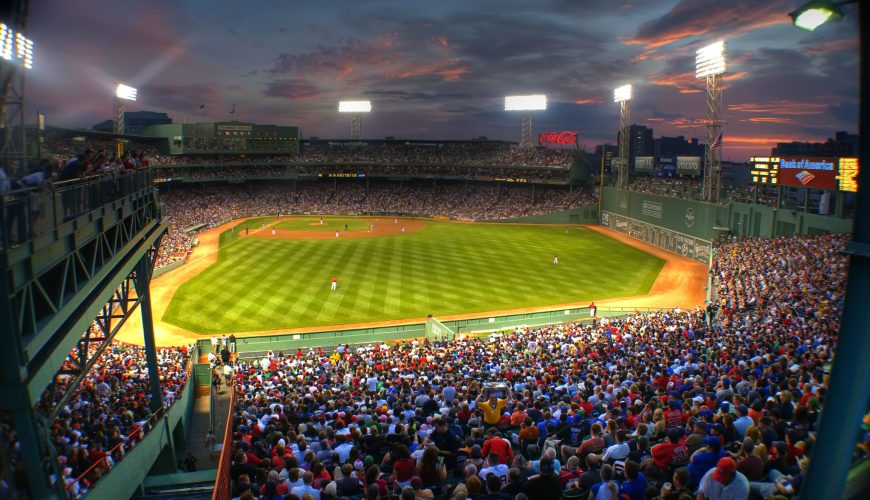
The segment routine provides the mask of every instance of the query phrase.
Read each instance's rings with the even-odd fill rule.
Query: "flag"
[[[718,148],[721,148],[723,145],[723,136],[721,132],[718,137],[710,144],[708,149],[711,150]]]

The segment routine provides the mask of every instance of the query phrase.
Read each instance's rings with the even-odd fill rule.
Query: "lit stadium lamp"
[[[547,110],[547,96],[538,94],[540,95],[505,96],[505,111],[524,111]]]
[[[362,113],[368,113],[372,111],[371,102],[367,100],[363,101],[339,101],[339,105],[338,109],[339,113],[347,113],[351,114],[351,140],[361,140],[361,127]]]
[[[22,66],[26,69],[32,69],[33,65],[33,42],[21,33],[16,31],[4,23],[0,23],[0,57],[5,60],[13,62]]]
[[[632,99],[632,84],[628,84],[617,88],[614,91],[614,102],[618,103],[630,100]]]
[[[338,111],[341,113],[366,113],[371,112],[371,101],[339,101],[339,106]]]
[[[843,14],[840,6],[849,3],[854,3],[849,1],[843,2],[834,2],[822,0],[815,0],[805,4],[789,14],[795,26],[808,31],[813,31],[821,25],[830,20],[842,18]]]
[[[116,97],[120,99],[132,101],[136,101],[137,97],[137,89],[130,86],[124,84],[118,83],[116,90]]]
[[[707,76],[723,74],[726,70],[725,47],[724,41],[719,41],[698,50],[696,54],[696,78],[706,78]]]
[[[532,111],[547,110],[547,95],[539,94],[534,95],[526,95],[506,96],[504,107],[505,111],[521,111],[525,112],[523,116],[522,125],[522,133],[519,148],[529,148],[533,147],[532,136]]]

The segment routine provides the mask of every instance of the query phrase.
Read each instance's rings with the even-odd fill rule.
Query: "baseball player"
[[[558,255],[554,253],[553,262],[554,265],[559,263]]]
[[[331,281],[331,290],[333,290],[333,291],[337,289],[337,278],[335,277],[333,277]]]

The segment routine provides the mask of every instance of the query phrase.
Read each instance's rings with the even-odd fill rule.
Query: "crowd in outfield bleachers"
[[[630,315],[626,318],[531,329],[522,328],[485,338],[465,338],[439,343],[417,342],[270,354],[237,362],[230,377],[237,391],[233,419],[233,496],[245,500],[253,498],[521,498],[667,498],[773,498],[797,495],[808,463],[838,329],[844,290],[846,260],[842,253],[845,235],[732,241],[718,247],[713,268],[717,294],[714,308]],[[855,458],[868,453],[868,435],[856,436]]]

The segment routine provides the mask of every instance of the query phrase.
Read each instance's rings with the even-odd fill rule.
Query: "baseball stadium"
[[[55,13],[19,0],[0,12],[0,75],[4,84],[0,162],[0,331],[9,344],[0,357],[0,499],[451,499],[860,499],[870,494],[870,266],[870,203],[866,190],[870,115],[866,77],[838,107],[789,108],[784,98],[770,102],[788,118],[763,118],[761,97],[746,105],[744,77],[767,48],[738,34],[775,29],[778,37],[842,17],[845,38],[803,43],[808,59],[847,47],[857,82],[870,45],[860,26],[870,23],[864,2],[774,2],[757,26],[714,29],[707,21],[692,34],[655,41],[651,34],[662,20],[677,22],[694,7],[675,0],[651,22],[656,7],[621,2],[626,19],[646,19],[618,45],[646,47],[624,63],[637,75],[599,96],[578,99],[543,77],[526,96],[483,86],[497,110],[456,104],[480,91],[460,35],[423,37],[445,64],[401,66],[407,33],[400,31],[341,42],[316,22],[277,33],[318,43],[317,57],[296,47],[241,78],[267,78],[263,97],[284,99],[290,107],[272,115],[271,101],[227,100],[198,82],[182,97],[175,75],[211,60],[220,75],[244,69],[217,64],[275,37],[237,25],[213,34],[211,12],[188,18],[190,5],[144,7],[124,1],[144,24],[167,15],[160,29],[123,21],[129,35],[108,44],[114,29],[100,23],[70,46],[100,57],[164,42],[170,47],[128,81],[110,83],[113,118],[86,129],[74,124],[96,112],[87,94],[57,106],[32,40],[52,47],[49,27],[79,16],[55,1]],[[674,83],[674,94],[696,117],[667,118],[655,111],[655,89],[672,82],[642,65],[661,63],[667,50],[692,63],[691,84]],[[855,135],[839,131],[825,142],[777,140],[795,126],[818,138],[826,116],[860,101]],[[374,78],[354,76],[362,64],[377,68],[385,81],[400,81],[409,91],[377,91]],[[562,110],[597,105],[613,116],[590,123]],[[461,108],[418,125],[437,100]],[[702,138],[652,136],[665,122]],[[184,49],[169,42],[172,24],[184,20]],[[424,35],[442,24],[419,21],[415,14],[406,20]],[[741,137],[748,126],[781,129],[763,137]],[[445,119],[470,139],[455,139],[438,127]],[[71,64],[47,53],[45,65],[59,71]],[[722,17],[740,7],[704,1]],[[494,133],[487,120],[510,122],[508,134]],[[381,20],[370,8],[353,5],[347,11]],[[453,7],[429,7],[420,11],[445,16]],[[261,20],[293,9],[272,6]],[[243,88],[227,75],[225,93]],[[374,139],[362,126],[394,135]],[[435,77],[417,93],[419,77]],[[610,143],[594,144],[599,128]],[[582,6],[606,23],[610,16]],[[230,111],[211,111],[216,100]]]

